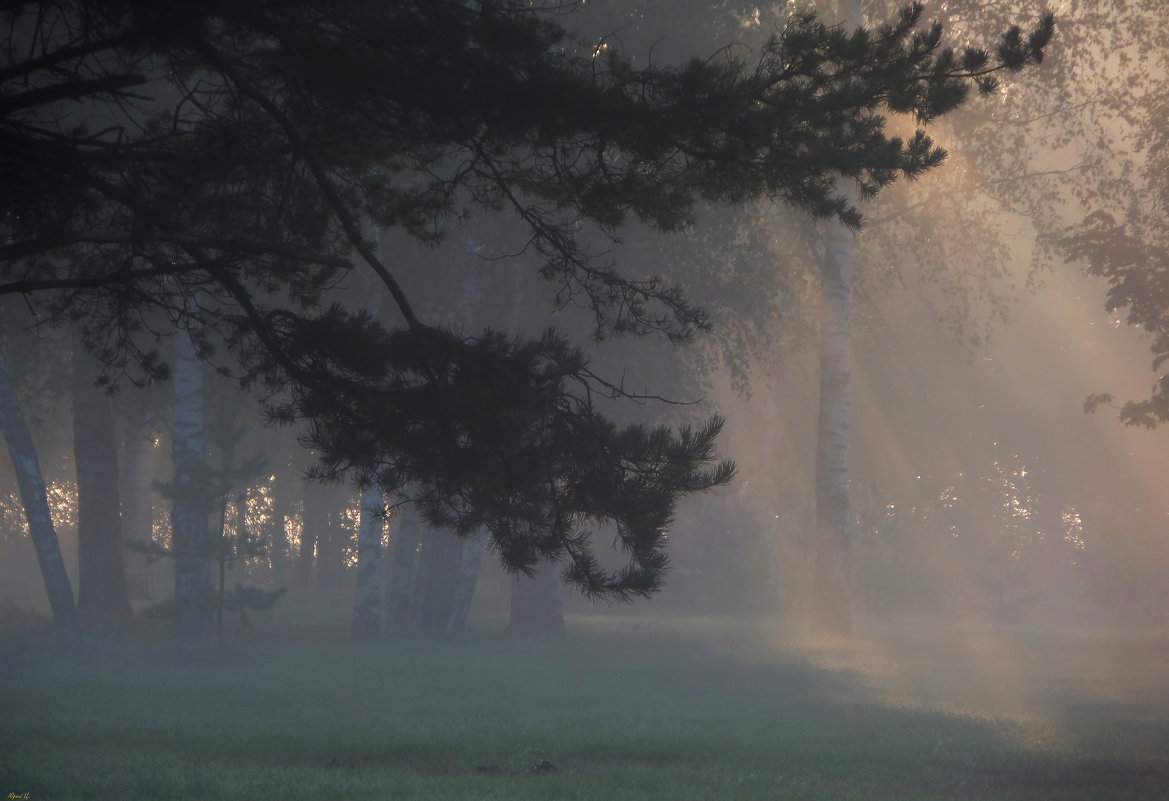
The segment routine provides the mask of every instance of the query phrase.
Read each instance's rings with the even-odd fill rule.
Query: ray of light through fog
[[[1146,798],[1169,797],[1169,429],[1123,424],[1121,405],[1157,394],[1156,333],[1129,324],[1136,305],[1169,305],[1154,289],[1107,312],[1108,279],[1087,274],[1116,253],[1072,249],[1097,232],[1147,248],[1150,276],[1161,276],[1169,248],[1169,46],[1161,0],[1135,2],[930,0],[922,17],[943,22],[947,40],[990,46],[1008,25],[1033,26],[1042,10],[1055,11],[1057,30],[1044,58],[926,126],[949,155],[943,165],[861,201],[849,302],[848,545],[842,558],[848,625],[828,631],[818,617],[817,459],[821,360],[821,271],[827,224],[770,197],[727,206],[699,192],[679,230],[662,234],[651,221],[541,200],[533,182],[508,195],[484,179],[430,219],[384,230],[355,215],[419,318],[463,343],[557,331],[582,348],[592,373],[564,396],[561,411],[584,399],[616,424],[698,429],[715,414],[726,420],[717,451],[738,466],[732,483],[685,497],[659,536],[670,562],[661,591],[628,603],[590,600],[558,578],[574,551],[511,571],[500,563],[530,530],[435,530],[412,503],[426,493],[411,482],[383,497],[348,474],[318,482],[321,430],[266,414],[289,388],[232,380],[231,348],[201,350],[204,452],[197,492],[179,481],[175,385],[169,381],[89,397],[69,383],[78,365],[68,325],[50,326],[44,307],[4,294],[0,342],[33,438],[66,571],[79,598],[88,592],[79,537],[78,412],[103,403],[113,418],[127,615],[94,615],[63,645],[49,639],[51,612],[13,463],[0,459],[0,684],[18,736],[0,735],[0,790],[42,799],[106,765],[47,743],[63,732],[84,743],[91,726],[114,746],[154,754],[162,768],[128,767],[91,797],[137,798],[132,787],[209,799],[228,789],[163,749],[169,738],[213,731],[227,746],[184,745],[210,773],[239,771],[239,788],[270,782],[276,797],[323,797],[480,798],[760,798]],[[753,63],[768,37],[814,7],[832,24],[854,0],[702,3],[583,0],[549,5],[574,38],[557,45],[605,78],[717,52],[707,63]],[[598,294],[615,296],[604,271],[672,286],[708,311],[712,329],[683,344],[602,329],[588,292],[551,268],[532,220],[571,230]],[[199,494],[216,547],[201,556],[218,596],[215,633],[197,646],[173,634],[181,500]],[[343,271],[321,290],[320,301],[405,334],[378,285]],[[613,515],[588,522],[600,566],[615,570],[626,563]],[[428,170],[451,167],[428,153],[385,168],[422,184]],[[484,155],[451,146],[445,157],[470,174]],[[862,2],[869,24],[892,17],[898,2]],[[610,143],[554,167],[567,175],[605,154]],[[472,436],[443,430],[434,461]],[[921,122],[891,114],[887,129],[909,138]],[[373,630],[356,637],[363,596],[375,609]],[[441,0],[455,18],[493,4]],[[154,342],[166,359],[180,360],[169,329]],[[0,253],[14,241],[15,216],[0,227]],[[502,428],[516,410],[501,405],[491,423]],[[198,699],[171,717],[170,698]],[[108,245],[139,233],[102,232]],[[163,96],[187,78],[171,73]]]

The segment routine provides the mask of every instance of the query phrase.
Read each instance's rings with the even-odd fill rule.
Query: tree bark
[[[289,488],[295,484],[282,470],[276,472],[269,491],[272,498],[272,518],[265,532],[269,539],[271,568],[270,579],[271,583],[277,586],[283,585],[288,579],[289,547],[286,525],[286,519],[292,511],[291,499],[289,495]]]
[[[64,564],[49,508],[45,484],[31,435],[26,423],[4,356],[0,352],[0,429],[5,437],[20,492],[31,539],[33,544],[55,624],[60,627],[73,626],[76,622],[76,611],[71,583]]]
[[[153,537],[154,514],[153,510],[154,490],[153,486],[156,434],[152,424],[144,425],[141,418],[131,425],[123,415],[119,484],[121,503],[122,535],[126,542],[149,542]],[[144,554],[130,551],[124,554],[128,595],[133,598],[150,599],[154,597],[151,568]]]
[[[131,611],[126,586],[119,500],[117,449],[113,416],[108,396],[94,384],[99,371],[84,350],[79,336],[74,336],[72,357],[73,445],[78,487],[78,613],[82,618],[96,621],[129,617]]]
[[[427,601],[426,590],[428,583],[428,576],[433,558],[435,531],[428,526],[422,525],[419,530],[414,569],[409,592],[408,614],[406,631],[417,636],[423,630],[423,610]]]
[[[850,296],[854,234],[836,219],[826,222],[821,278],[820,400],[815,478],[817,523],[812,606],[814,628],[823,633],[847,633],[851,627],[851,598],[850,561],[852,538],[847,466],[847,443],[850,418],[851,371]]]
[[[360,515],[357,542],[357,573],[355,582],[354,621],[355,632],[364,636],[376,635],[381,630],[381,587],[383,552],[382,539],[387,509],[384,495],[376,487],[363,490],[360,500]],[[363,276],[370,279],[364,288],[366,298],[365,311],[373,320],[378,317],[383,295],[373,283],[371,271],[363,271]],[[383,258],[381,233],[371,221],[367,226],[367,234],[373,242],[378,258]]]
[[[314,505],[306,500],[310,490],[309,482],[302,481],[300,485],[301,493],[300,500],[301,526],[299,550],[296,558],[295,571],[296,583],[303,589],[307,590],[311,588],[313,583],[315,557],[318,533],[316,522],[311,516]]]
[[[300,570],[303,577],[311,581],[312,586],[318,590],[332,589],[339,585],[339,574],[341,570],[341,549],[338,542],[338,503],[332,488],[311,480],[303,484],[303,517],[302,548],[301,559]]]
[[[812,625],[819,633],[846,634],[851,631],[851,570],[852,530],[847,467],[847,444],[850,419],[851,371],[850,301],[855,233],[833,217],[825,222],[821,282],[820,396],[816,466],[816,542],[812,597]],[[855,29],[863,23],[860,0],[839,0],[839,10],[847,30]],[[843,178],[838,181],[838,191],[853,204],[859,200],[853,183]]]
[[[205,461],[204,436],[203,370],[191,337],[185,332],[180,332],[175,341],[174,402],[172,438],[173,470],[172,545],[175,550],[175,600],[178,610],[180,629],[189,633],[211,630],[212,621],[210,601],[213,597],[209,522],[212,503],[206,483],[207,466]]]
[[[391,521],[392,559],[387,602],[387,620],[391,632],[400,633],[409,631],[412,614],[411,603],[421,530],[417,517],[410,505],[404,505],[395,512]]]
[[[358,541],[358,560],[354,607],[354,632],[362,636],[375,636],[381,631],[381,587],[382,537],[386,510],[384,498],[379,489],[371,488],[362,492]]]
[[[463,547],[463,541],[449,531],[437,530],[428,530],[424,538],[415,583],[415,594],[412,602],[415,630],[424,634],[445,634],[454,607],[454,597]]]

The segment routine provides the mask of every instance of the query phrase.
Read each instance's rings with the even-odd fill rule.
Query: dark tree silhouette
[[[509,211],[525,224],[558,301],[590,308],[597,336],[654,333],[682,342],[709,325],[705,313],[661,281],[626,277],[577,237],[583,223],[611,234],[631,216],[668,231],[686,224],[696,198],[730,203],[764,195],[855,226],[861,217],[837,191],[838,175],[856,181],[863,196],[937,165],[945,155],[921,130],[906,140],[886,134],[885,113],[909,114],[923,124],[961,105],[971,86],[988,92],[998,71],[1039,61],[1054,26],[1049,16],[1028,36],[1013,27],[994,52],[944,49],[940,25],[919,31],[921,5],[910,6],[886,26],[846,33],[809,15],[794,16],[749,63],[726,52],[673,67],[635,68],[627,57],[573,41],[559,6],[495,0],[335,0],[325,3],[42,0],[5,7],[0,70],[0,294],[31,294],[51,313],[82,318],[90,346],[115,374],[144,379],[166,375],[155,334],[189,329],[202,355],[267,392],[274,420],[304,423],[324,476],[344,474],[398,496],[406,489],[429,522],[466,534],[483,527],[506,566],[523,572],[552,557],[584,592],[622,598],[654,591],[666,566],[663,535],[680,496],[726,483],[734,468],[714,455],[719,419],[693,430],[615,426],[599,413],[594,400],[628,393],[591,370],[583,354],[553,330],[532,341],[439,328],[420,318],[394,272],[363,234],[370,226],[402,229],[424,243],[440,238],[445,222],[474,208]],[[372,270],[396,307],[398,322],[390,327],[327,300],[327,291],[353,270]],[[617,571],[601,568],[591,549],[590,526],[613,527],[629,561]]]

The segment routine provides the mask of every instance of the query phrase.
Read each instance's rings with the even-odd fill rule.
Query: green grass
[[[714,621],[662,624],[589,618],[571,621],[572,634],[554,642],[532,642],[483,632],[456,640],[356,643],[346,637],[266,619],[260,632],[222,647],[192,647],[141,635],[67,642],[33,632],[8,633],[0,646],[0,791],[45,801],[112,799],[512,799],[615,801],[641,799],[1169,799],[1169,638],[1163,635],[1024,629],[927,629],[875,624],[855,643],[815,643],[773,627]],[[543,759],[561,769],[544,775],[529,770]],[[497,765],[495,775],[475,770]]]

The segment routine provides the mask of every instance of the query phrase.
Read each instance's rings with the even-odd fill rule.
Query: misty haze
[[[33,0],[0,7],[0,426],[9,459],[0,458],[0,797],[53,801],[108,799],[711,799],[1169,799],[1169,380],[1169,48],[1162,1],[790,0],[784,3],[594,0],[358,0],[259,2]]]

